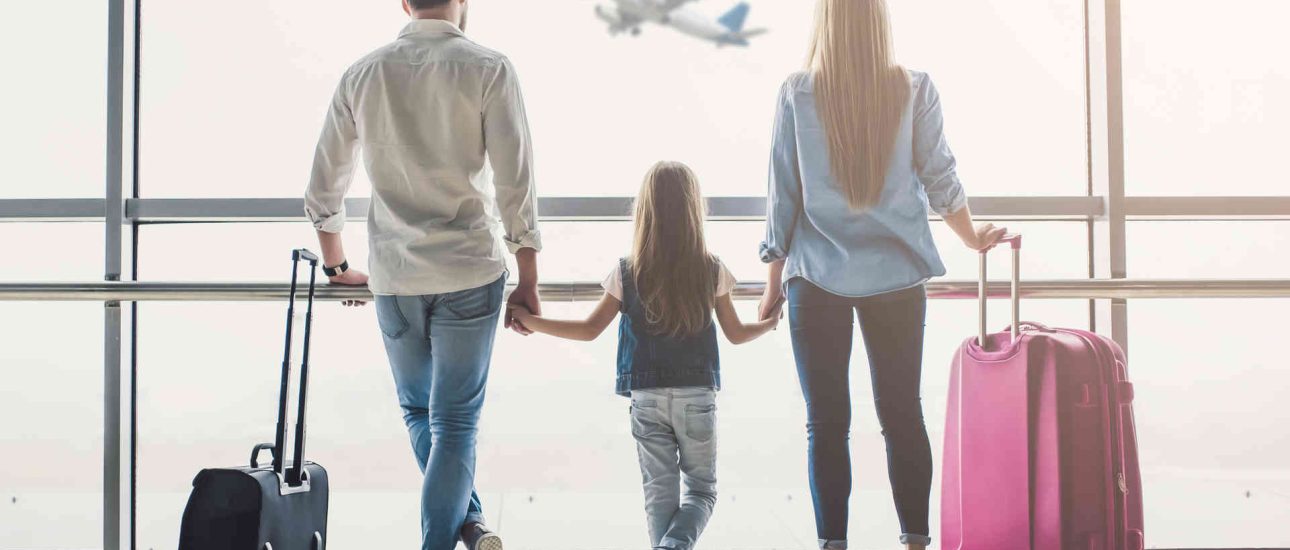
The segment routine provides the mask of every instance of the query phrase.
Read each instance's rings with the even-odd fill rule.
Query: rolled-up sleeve
[[[761,261],[768,263],[783,259],[788,255],[797,221],[802,209],[802,188],[798,156],[795,116],[792,107],[792,80],[781,87],[774,126],[768,183],[766,237],[760,248]]]
[[[498,62],[485,90],[483,115],[485,146],[493,172],[498,206],[505,231],[505,241],[512,254],[526,247],[541,251],[542,245],[537,219],[537,203],[533,167],[533,156],[530,132],[520,86],[514,68],[508,59],[502,58]]]
[[[346,79],[342,79],[331,102],[316,150],[311,177],[305,196],[305,212],[318,231],[337,233],[342,231],[345,221],[344,198],[352,182],[359,145],[356,125],[349,101]]]
[[[967,197],[956,172],[956,160],[944,134],[944,122],[939,94],[933,83],[926,75],[922,75],[921,81],[915,92],[913,130],[915,170],[926,192],[931,210],[941,215],[947,215],[962,209],[967,203]]]

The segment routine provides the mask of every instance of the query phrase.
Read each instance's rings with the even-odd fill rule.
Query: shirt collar
[[[440,33],[460,35],[465,35],[456,25],[446,20],[434,19],[419,19],[410,22],[403,28],[398,37],[403,38],[413,34],[428,33]]]

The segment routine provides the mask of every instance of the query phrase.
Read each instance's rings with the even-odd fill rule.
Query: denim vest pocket
[[[408,330],[409,325],[400,307],[398,297],[392,296],[377,296],[375,304],[379,327],[384,336],[392,340],[400,338]]]
[[[687,405],[685,412],[685,426],[687,436],[699,442],[706,442],[712,439],[715,431],[715,418],[716,404],[709,405]]]

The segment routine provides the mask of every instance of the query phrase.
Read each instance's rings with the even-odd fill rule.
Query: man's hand
[[[323,266],[338,266],[345,262],[345,255],[340,234],[317,231],[317,234],[323,257]],[[368,284],[368,275],[356,269],[352,268],[335,277],[329,277],[329,283],[333,285],[356,286],[364,286]],[[349,307],[360,307],[366,305],[366,301],[354,300],[347,300],[342,303]]]
[[[329,284],[347,286],[364,286],[368,284],[368,275],[356,269],[350,269],[338,276],[329,278]],[[367,301],[353,300],[346,300],[342,304],[349,307],[360,307],[366,305]]]
[[[515,318],[512,306],[519,306],[538,316],[542,314],[538,289],[537,252],[534,248],[521,248],[515,255],[519,277],[518,285],[508,299],[504,325],[519,334],[527,336],[533,333],[523,323]]]
[[[518,309],[522,309],[534,315],[541,315],[541,303],[536,284],[526,284],[522,281],[520,285],[512,292],[507,301],[507,308],[505,318],[505,327],[513,330],[517,333],[526,336],[533,333],[521,321],[517,319],[515,313]]]

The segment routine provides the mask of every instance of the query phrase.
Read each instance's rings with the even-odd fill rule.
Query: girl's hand
[[[782,311],[776,311],[767,321],[771,330],[777,330],[779,324],[782,319]]]
[[[508,312],[510,313],[511,317],[523,324],[533,319],[535,316],[528,308],[521,304],[517,303],[508,303],[507,306]]]
[[[759,303],[759,320],[766,320],[773,317],[778,318],[782,316],[782,308],[784,301],[783,289],[778,286],[772,286],[768,285]]]
[[[786,300],[781,297],[773,308],[770,315],[767,319],[770,323],[769,325],[771,330],[777,330],[779,324],[783,317],[783,307]]]
[[[965,240],[965,244],[970,248],[979,252],[984,252],[994,247],[1007,232],[1007,227],[997,227],[991,223],[984,223],[977,225],[974,229],[974,235],[969,239]]]

